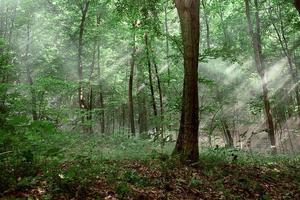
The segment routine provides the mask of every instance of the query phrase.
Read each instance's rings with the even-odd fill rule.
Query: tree
[[[179,155],[180,159],[185,162],[193,162],[197,161],[199,157],[198,140],[199,113],[198,90],[198,68],[199,46],[199,25],[200,27],[199,18],[199,0],[175,0],[175,4],[177,9],[180,20],[182,40],[183,40],[184,58],[184,78],[181,115],[179,134],[173,154]]]
[[[300,13],[300,1],[298,0],[294,0],[294,4],[299,13]]]
[[[261,80],[262,89],[264,106],[266,118],[266,123],[268,127],[268,131],[269,137],[271,144],[271,148],[273,153],[276,153],[276,149],[275,130],[273,121],[273,117],[271,111],[271,107],[268,92],[269,94],[267,83],[267,78],[264,66],[262,54],[261,39],[261,29],[259,13],[258,0],[254,0],[255,8],[255,25],[256,29],[254,32],[253,23],[251,17],[250,5],[249,0],[245,0],[246,12],[246,13],[248,24],[249,33],[252,41],[252,45],[254,54],[256,68]]]
[[[82,62],[83,44],[83,40],[85,28],[85,26],[87,14],[89,7],[90,2],[91,1],[87,0],[85,1],[79,5],[78,5],[80,9],[81,14],[81,18],[79,28],[78,47],[78,61],[77,65],[78,71],[79,80],[78,95],[79,105],[80,109],[87,109],[87,106],[85,100],[83,88],[83,66]]]

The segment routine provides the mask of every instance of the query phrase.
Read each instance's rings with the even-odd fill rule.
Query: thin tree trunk
[[[103,85],[102,84],[100,80],[99,90],[100,88],[99,94],[100,118],[100,130],[103,135],[105,132],[105,113],[104,108],[105,110],[104,101],[103,93],[101,85]],[[101,81],[101,76],[100,58],[100,45],[98,40],[97,43],[97,63],[98,73],[98,77]],[[97,17],[97,25],[98,27],[100,22],[98,18]]]
[[[142,138],[146,138],[147,137],[148,125],[147,112],[146,95],[144,91],[144,83],[145,79],[143,70],[142,66],[141,66],[138,71],[137,80],[137,92],[138,106],[139,120],[138,118],[139,128],[139,133]]]
[[[91,135],[93,132],[92,120],[93,118],[92,112],[93,110],[93,88],[92,84],[93,80],[93,76],[95,67],[96,59],[96,50],[97,44],[96,37],[94,41],[93,50],[92,63],[90,68],[89,83],[89,89],[88,100],[89,98],[88,107],[88,114],[87,118],[88,122],[88,130]]]
[[[134,32],[133,38],[132,55],[131,54],[130,70],[129,85],[128,94],[129,98],[128,103],[128,109],[130,129],[130,133],[134,136],[135,136],[135,128],[134,115],[133,98],[133,79],[135,64],[135,60],[136,48],[135,43],[136,37]],[[134,21],[133,27],[135,28],[135,23]]]
[[[79,82],[78,92],[79,108],[81,109],[85,109],[88,107],[85,105],[85,101],[83,89],[83,66],[82,62],[83,46],[83,39],[85,28],[85,23],[88,10],[89,6],[89,1],[82,3],[81,12],[81,19],[79,27],[78,49],[78,61],[77,66],[78,70]],[[84,117],[82,117],[82,122],[84,121]]]
[[[286,57],[288,61],[289,68],[289,72],[291,77],[294,89],[296,96],[296,101],[298,108],[299,108],[300,108],[300,99],[298,79],[297,75],[296,70],[294,70],[291,52],[290,53],[288,42],[286,38],[283,24],[282,19],[281,11],[279,7],[278,9],[280,21],[280,32],[273,21],[272,20],[272,24],[276,33],[280,44],[283,52]],[[300,109],[299,109],[298,110],[298,123],[300,123]]]
[[[33,121],[38,120],[37,108],[36,92],[34,88],[33,87],[33,80],[31,75],[31,71],[29,65],[29,50],[31,41],[30,36],[30,25],[28,22],[27,27],[27,40],[25,56],[26,61],[25,62],[26,66],[26,70],[27,80],[30,86],[31,98],[31,110]]]
[[[231,148],[231,146],[232,148],[234,144],[233,139],[231,133],[231,132],[227,123],[225,120],[221,120],[222,125],[224,134],[226,141],[226,146]]]
[[[206,4],[206,0],[203,0],[201,1],[203,9],[204,17],[206,28],[206,38],[207,48],[210,49],[210,33],[209,18],[209,13],[207,11]]]
[[[255,12],[256,30],[254,33],[253,23],[252,23],[249,0],[245,0],[246,12],[246,13],[248,24],[249,33],[251,37],[255,60],[256,67],[259,75],[260,75],[262,83],[263,99],[266,117],[266,122],[268,126],[268,130],[269,138],[271,143],[271,147],[272,153],[276,154],[276,146],[275,133],[273,119],[271,111],[270,101],[269,101],[267,85],[267,79],[265,71],[263,64],[262,55],[261,40],[260,21],[258,7],[258,1],[254,0],[255,4]]]
[[[126,106],[124,103],[122,106],[122,123],[123,133],[125,133],[125,128],[126,114]]]
[[[159,94],[160,110],[160,118],[161,136],[162,140],[164,137],[163,132],[164,134],[164,112],[163,97],[161,85],[160,79],[158,71],[158,68],[156,63],[154,60],[155,73],[157,81],[158,88]]]
[[[199,19],[199,0],[175,0],[176,7],[179,15],[181,27],[181,33],[183,41],[184,51],[184,79],[183,90],[182,105],[180,125],[179,133],[175,148],[173,154],[178,155],[182,161],[187,162],[195,162],[199,159],[198,139],[199,117],[198,87],[198,68],[199,46],[199,30],[200,26]]]
[[[145,33],[145,40],[146,52],[147,60],[148,70],[149,80],[151,95],[153,111],[155,120],[156,132],[160,131],[159,130],[158,125],[157,127],[157,122],[156,122],[158,114],[157,110],[157,106],[156,103],[154,90],[153,83],[152,73],[151,64],[150,52],[149,51],[150,47],[148,39],[148,35],[149,34]]]
[[[167,0],[165,4],[164,13],[164,18],[165,16],[164,21],[165,30],[166,38],[166,58],[167,64],[168,80],[168,85],[170,85],[170,74],[169,57],[169,38],[168,40],[169,34],[168,17],[167,8],[168,10],[168,5],[169,1]]]
[[[9,43],[8,43],[10,47],[11,45],[13,30],[15,26],[15,22],[17,11],[17,7],[19,3],[18,0],[16,4],[17,5],[15,5],[11,19],[11,24],[9,30],[9,34],[8,39]]]

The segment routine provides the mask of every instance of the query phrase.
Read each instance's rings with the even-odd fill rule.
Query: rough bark
[[[199,0],[175,0],[175,4],[179,15],[181,27],[181,33],[183,41],[184,51],[184,81],[181,116],[179,133],[175,148],[173,154],[178,155],[183,162],[195,162],[199,159],[198,138],[199,114],[198,89],[198,68],[199,46]]]

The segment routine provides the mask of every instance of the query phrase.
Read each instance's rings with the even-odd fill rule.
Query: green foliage
[[[189,183],[189,187],[197,187],[195,188],[200,187],[201,183],[202,185],[202,180],[201,180],[196,177],[192,176]]]
[[[135,186],[144,187],[148,185],[149,185],[148,180],[149,179],[140,176],[137,172],[133,170],[134,171],[125,171],[122,176],[121,179],[121,181],[135,185]]]
[[[131,189],[130,188],[128,184],[124,182],[122,182],[118,184],[116,188],[116,191],[118,195],[122,198],[124,198],[129,194],[130,194]]]
[[[155,0],[78,0],[73,2],[69,0],[0,0],[0,194],[5,193],[23,192],[42,187],[45,191],[42,198],[49,199],[84,199],[94,185],[101,184],[107,187],[113,186],[119,198],[128,198],[134,192],[133,188],[164,187],[168,188],[174,178],[176,184],[181,184],[183,175],[186,180],[181,187],[186,189],[191,188],[196,192],[205,185],[207,180],[214,182],[215,189],[223,194],[212,199],[226,198],[235,199],[234,188],[227,188],[225,183],[234,171],[256,165],[267,170],[260,177],[262,181],[279,180],[282,175],[277,170],[283,170],[287,176],[296,178],[294,183],[300,185],[299,156],[278,155],[274,156],[226,148],[202,149],[198,165],[192,166],[201,168],[203,174],[195,173],[194,169],[186,168],[179,163],[176,157],[170,156],[174,145],[173,137],[178,131],[180,118],[183,80],[183,41],[179,30],[180,20],[171,1]],[[264,126],[261,122],[264,106],[261,90],[261,80],[252,60],[253,52],[248,31],[244,1],[206,1],[201,1],[200,24],[201,37],[199,63],[200,122],[201,130],[210,137],[222,137],[225,120],[232,134],[240,132],[239,128],[248,129],[251,125]],[[269,98],[276,128],[290,124],[286,118],[295,119],[300,108],[297,104],[297,88],[293,86],[298,82],[299,60],[299,16],[292,5],[280,0],[259,1],[263,62],[268,79]],[[130,60],[134,61],[133,95],[136,130],[141,124],[141,118],[145,116],[149,131],[158,125],[163,125],[165,133],[154,133],[156,138],[133,136],[128,134],[128,87]],[[263,190],[260,183],[252,180],[250,175],[240,172],[241,176],[229,182],[234,186],[246,191],[250,188],[259,191]],[[147,57],[144,36],[149,35],[150,70],[153,74],[154,97],[158,114],[154,116],[147,69]],[[158,173],[154,173],[154,181],[148,177],[144,167],[136,166],[118,166],[121,162],[136,163],[138,160]],[[84,109],[78,107],[78,89],[81,84],[83,89]],[[162,88],[162,107],[159,103],[158,77]],[[88,1],[89,7],[83,24],[82,11]],[[144,98],[142,104],[146,108],[141,112],[139,102],[140,95]],[[269,194],[263,191],[260,198],[265,199],[272,198]],[[255,18],[254,6],[251,2],[251,19]],[[300,128],[291,126],[287,131],[293,133]],[[292,58],[292,67],[285,61],[286,57]],[[83,40],[80,48],[78,39],[81,35]],[[77,62],[81,51],[82,63]],[[79,64],[82,68],[82,74],[77,70]],[[103,122],[105,130],[99,133]],[[293,74],[296,78],[295,83],[291,78]],[[133,45],[137,52],[133,53]],[[101,194],[101,199],[107,196]],[[158,72],[154,71],[155,64]]]

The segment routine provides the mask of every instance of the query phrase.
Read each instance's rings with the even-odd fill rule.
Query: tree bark
[[[198,90],[198,68],[199,46],[199,30],[200,26],[199,19],[199,0],[175,0],[175,4],[179,15],[181,27],[181,33],[183,41],[184,51],[184,79],[183,90],[182,105],[180,125],[179,133],[176,145],[173,153],[174,155],[178,154],[182,162],[195,162],[199,159],[198,139],[199,113]]]
[[[250,5],[249,0],[245,0],[246,14],[248,25],[249,33],[252,40],[252,44],[254,53],[255,63],[258,73],[261,78],[262,84],[263,99],[265,112],[266,116],[266,122],[268,126],[268,133],[271,144],[271,149],[273,154],[277,153],[276,152],[276,145],[275,132],[273,120],[269,98],[268,96],[267,79],[263,63],[262,53],[261,42],[260,18],[259,15],[258,1],[254,0],[255,6],[255,23],[256,29],[254,32],[253,24],[250,13]]]

